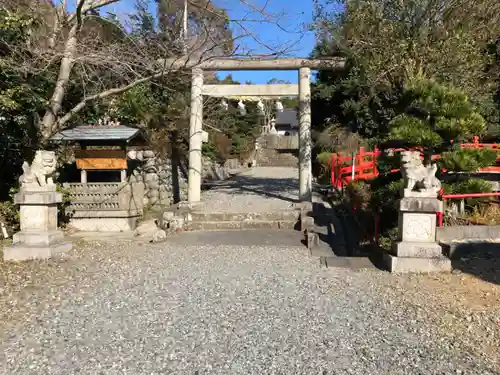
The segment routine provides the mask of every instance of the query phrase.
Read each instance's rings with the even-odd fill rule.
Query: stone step
[[[373,270],[377,268],[373,263],[368,257],[357,257],[335,256],[326,256],[320,258],[320,264],[327,268],[343,268],[353,270],[362,270],[371,269]]]
[[[192,220],[195,222],[239,222],[244,220],[263,221],[297,221],[300,216],[300,210],[281,210],[283,211],[261,212],[250,212],[246,213],[238,212],[197,212],[195,211],[191,213]]]
[[[298,159],[286,158],[269,158],[265,160],[260,161],[262,162],[260,163],[271,163],[275,162],[292,163],[297,163],[298,165]]]
[[[298,161],[298,158],[297,158],[293,156],[287,156],[279,157],[281,156],[277,156],[275,157],[270,157],[266,159],[269,161]]]
[[[298,162],[286,161],[269,161],[267,162],[257,162],[258,166],[267,167],[298,167]]]
[[[297,221],[272,221],[246,220],[241,221],[216,221],[192,222],[188,225],[189,230],[198,231],[231,230],[241,230],[264,229],[295,229],[297,225]]]
[[[324,243],[320,243],[320,244],[309,249],[310,255],[314,257],[330,257],[335,256],[335,254],[329,245]]]
[[[298,167],[298,164],[294,164],[278,163],[271,164],[265,163],[258,163],[258,166],[263,167],[273,168],[274,167],[278,168],[282,167],[281,168],[285,167],[296,168]]]
[[[294,161],[298,161],[298,158],[292,155],[282,155],[284,156],[276,155],[270,155],[265,158],[265,159],[270,161],[273,160],[279,160]]]

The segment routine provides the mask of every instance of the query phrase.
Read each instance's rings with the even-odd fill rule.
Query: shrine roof
[[[121,125],[117,126],[99,125],[86,125],[68,129],[66,129],[56,134],[49,139],[52,141],[128,141],[136,137],[140,133],[140,129]]]

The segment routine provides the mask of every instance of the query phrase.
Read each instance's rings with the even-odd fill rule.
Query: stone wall
[[[252,154],[250,159],[242,162],[242,161],[237,158],[232,158],[227,160],[224,165],[228,170],[228,171],[232,170],[236,170],[244,168],[248,168],[249,164],[251,165],[253,163],[253,159],[254,155]]]
[[[133,156],[136,162],[136,165],[130,177],[130,182],[137,183],[143,183],[144,187],[144,206],[169,206],[174,203],[187,199],[187,168],[181,163],[176,163],[168,158],[162,158],[155,156],[152,151],[142,151],[141,155],[138,151],[135,156],[129,154],[129,157]]]
[[[208,158],[204,157],[202,159],[203,170],[202,173],[202,181],[206,182],[224,180],[230,177],[229,173],[229,169],[227,164],[221,164]]]
[[[156,157],[152,151],[139,151],[134,154],[129,154],[129,158],[135,161],[135,165],[132,169],[132,173],[128,180],[132,183],[142,183],[144,186],[144,205],[149,207],[162,206],[169,206],[180,201],[187,201],[187,196],[188,184],[187,180],[188,172],[187,165],[181,162],[175,163],[171,159]],[[224,180],[230,177],[229,173],[230,165],[227,163],[221,164],[207,158],[203,158],[202,181],[206,182]]]
[[[298,167],[299,160],[295,153],[291,152],[283,152],[273,149],[259,149],[257,153],[256,162],[257,167],[258,166],[283,167]]]
[[[299,160],[298,159],[298,151],[294,149],[277,148],[279,136],[275,135],[267,135],[259,138],[257,141],[255,162],[257,166],[293,167],[298,167]]]
[[[463,226],[449,226],[437,228],[437,240],[440,242],[465,241],[477,241],[500,240],[500,225],[465,225]]]
[[[290,136],[275,134],[264,134],[257,140],[260,147],[263,148],[281,150],[298,150],[299,146],[298,139],[298,135],[288,135]]]

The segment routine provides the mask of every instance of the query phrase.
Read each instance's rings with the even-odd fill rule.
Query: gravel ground
[[[220,212],[224,211],[231,212],[251,212],[270,211],[278,209],[288,209],[292,207],[293,203],[297,202],[299,191],[298,168],[288,167],[253,167],[252,169],[243,171],[235,176],[230,180],[221,183],[202,194],[203,209],[209,212],[215,211]]]
[[[134,242],[82,242],[63,259],[14,265],[0,264],[0,322],[1,350],[5,357],[0,363],[0,374],[358,374],[500,374],[500,287],[463,274],[432,276],[396,276],[380,271],[353,272],[349,270],[319,268],[318,259],[309,257],[304,248],[291,246],[292,233],[237,232],[219,233],[186,233],[172,236],[166,244],[156,245]]]

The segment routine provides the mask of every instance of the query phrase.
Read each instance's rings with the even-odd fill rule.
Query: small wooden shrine
[[[81,126],[62,131],[51,138],[52,143],[65,143],[73,147],[75,161],[72,165],[80,175],[80,182],[66,182],[62,185],[70,191],[70,203],[66,210],[73,228],[83,231],[96,232],[108,231],[115,232],[135,230],[137,219],[143,214],[144,202],[144,186],[143,182],[133,183],[127,179],[128,171],[134,169],[133,162],[126,156],[133,150],[144,150],[146,143],[139,129],[116,124],[102,124],[94,126]],[[78,180],[78,174],[73,177]],[[87,182],[87,177],[91,177]]]
[[[75,156],[77,169],[80,170],[81,183],[87,183],[87,172],[103,171],[120,173],[120,181],[126,181],[127,175],[127,151],[131,149],[144,148],[146,144],[144,137],[139,129],[122,125],[97,125],[93,126],[79,126],[74,128],[61,131],[51,138],[52,143],[67,143],[75,145]]]

